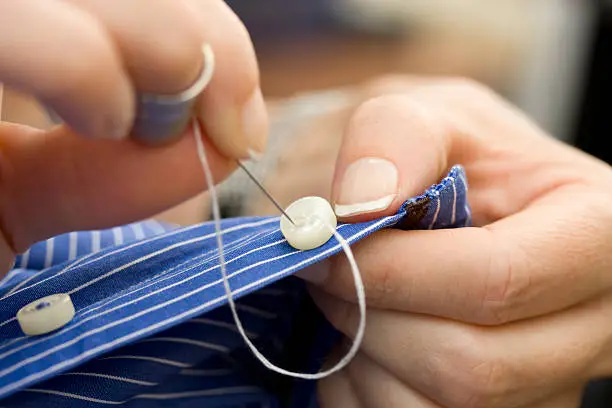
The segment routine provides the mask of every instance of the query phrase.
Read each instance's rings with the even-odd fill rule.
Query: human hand
[[[206,131],[209,160],[218,181],[235,169],[232,158],[249,158],[249,150],[262,151],[266,144],[267,116],[260,90],[257,64],[248,33],[223,0],[134,0],[127,2],[110,2],[103,0],[72,0],[45,2],[27,1],[0,2],[0,81],[33,95],[60,115],[67,124],[45,132],[17,125],[0,124],[0,277],[8,270],[15,254],[39,240],[72,230],[107,227],[151,216],[177,204],[202,191],[205,186],[192,135],[185,130],[175,144],[153,149],[141,146],[130,140],[113,140],[127,135],[134,121],[136,93],[175,94],[189,87],[199,75],[203,67],[202,44],[209,44],[215,52],[215,69],[213,78],[197,101],[196,112]]]
[[[398,78],[380,82],[367,91],[376,96],[360,106],[349,121],[337,163],[332,196],[345,222],[362,221],[394,213],[402,202],[440,180],[452,164],[464,164],[470,185],[469,196],[475,227],[427,231],[386,230],[358,243],[354,250],[366,287],[368,310],[365,339],[357,357],[347,369],[319,383],[319,395],[322,407],[517,407],[550,408],[578,407],[584,383],[593,378],[612,375],[612,280],[609,273],[612,265],[612,172],[609,166],[546,135],[521,114],[485,88],[466,81]],[[304,277],[312,282],[312,297],[331,322],[348,337],[353,336],[359,318],[349,266],[341,254]],[[378,158],[386,161],[359,161],[364,158]]]

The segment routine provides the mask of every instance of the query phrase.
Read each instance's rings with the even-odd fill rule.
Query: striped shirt
[[[316,407],[315,383],[281,376],[267,370],[253,357],[237,331],[228,307],[220,271],[213,223],[207,223],[180,228],[150,220],[102,231],[71,232],[36,244],[17,258],[15,267],[0,283],[0,407],[101,407],[108,406],[137,407]],[[293,371],[316,372],[340,335],[321,315],[306,294],[303,282],[290,275],[341,251],[339,243],[333,238],[323,246],[309,251],[297,251],[287,244],[280,231],[278,217],[242,217],[222,220],[224,248],[230,285],[246,330],[259,349],[276,364]],[[465,173],[461,166],[454,166],[443,180],[405,203],[396,214],[364,223],[339,225],[337,231],[352,244],[383,228],[426,229],[463,227],[471,224]],[[16,319],[16,312],[26,304],[54,293],[68,293],[77,312],[69,324],[52,333],[28,337],[23,334]]]

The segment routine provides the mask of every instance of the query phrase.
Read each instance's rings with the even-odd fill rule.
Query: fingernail
[[[242,129],[248,145],[248,153],[251,159],[258,160],[265,150],[267,140],[268,122],[266,107],[262,93],[260,88],[257,88],[247,100],[242,108]]]
[[[398,171],[395,165],[388,160],[370,157],[357,160],[347,168],[342,178],[335,203],[335,212],[337,216],[344,217],[373,212],[384,210],[389,207],[397,195],[398,189]]]
[[[308,282],[319,285],[324,283],[327,279],[329,275],[330,271],[330,262],[326,259],[310,266],[296,273],[295,276],[300,278]]]

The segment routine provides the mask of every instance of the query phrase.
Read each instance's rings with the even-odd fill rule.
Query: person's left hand
[[[475,227],[426,231],[384,230],[356,245],[354,251],[366,288],[368,307],[366,333],[359,353],[347,369],[318,383],[321,407],[500,408],[561,408],[578,407],[583,387],[591,378],[612,375],[612,173],[610,167],[549,137],[491,92],[469,82],[450,80],[423,84],[407,78],[381,88],[394,94],[371,99],[356,110],[348,125],[338,159],[333,191],[337,211],[345,215],[344,221],[360,221],[394,213],[403,201],[440,180],[452,164],[463,164],[467,171]],[[333,325],[351,339],[359,318],[351,275],[343,254],[333,258],[326,273],[321,267],[301,276],[312,282],[313,299]],[[387,160],[372,162],[358,160],[370,157]]]

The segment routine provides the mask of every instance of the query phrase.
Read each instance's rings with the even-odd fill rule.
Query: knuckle
[[[478,106],[491,103],[499,104],[502,100],[500,96],[492,89],[486,85],[471,78],[465,77],[453,77],[443,80],[440,84],[446,91],[446,92],[453,101],[465,103],[467,101]]]
[[[444,386],[443,397],[449,406],[460,408],[490,408],[503,392],[507,373],[501,361],[497,361],[487,354],[483,333],[464,331],[460,335],[453,337],[453,345],[447,354],[449,357],[441,363],[445,366],[440,368],[439,372],[447,373],[440,383]]]
[[[467,77],[450,77],[444,81],[445,85],[449,88],[454,90],[459,93],[466,95],[473,96],[479,96],[488,95],[492,93],[492,91],[486,85],[471,78]]]
[[[373,243],[361,242],[355,245],[354,252],[355,258],[358,264],[362,264],[360,267],[360,275],[363,281],[368,304],[372,306],[389,304],[389,296],[400,290],[404,292],[409,292],[405,287],[399,287],[398,283],[397,270],[394,264],[394,258],[390,257],[379,257],[376,267],[372,267],[364,266],[360,261],[361,254],[366,253],[377,252],[380,248]],[[345,255],[340,254],[333,257],[328,260],[329,269],[331,272],[326,279],[325,284],[326,290],[330,291],[341,299],[350,302],[355,302],[357,297],[350,265]],[[383,239],[387,231],[381,231],[380,235]]]
[[[423,81],[422,79],[409,75],[401,73],[389,73],[364,82],[362,87],[366,94],[370,96],[378,96],[388,94],[407,93],[411,91],[415,86]]]
[[[220,14],[219,21],[223,21],[223,29],[216,32],[211,32],[209,39],[219,57],[217,61],[220,73],[225,72],[235,72],[240,69],[240,75],[233,76],[219,75],[218,80],[230,83],[234,87],[242,88],[250,93],[253,87],[259,83],[259,71],[257,59],[250,35],[248,30],[242,21],[236,15],[227,4],[220,4],[220,9],[218,10]]]
[[[355,110],[349,124],[349,129],[354,129],[365,126],[375,125],[383,122],[383,118],[391,118],[397,120],[399,117],[403,121],[417,128],[421,128],[425,131],[417,134],[420,136],[430,137],[437,132],[437,122],[434,115],[429,111],[429,107],[417,101],[409,95],[405,94],[387,94],[370,98],[359,105]]]
[[[390,267],[386,267],[386,265],[382,265],[382,267],[374,269],[368,274],[364,284],[366,287],[367,299],[371,305],[383,305],[388,302],[389,295],[393,293],[397,288],[397,278],[394,273],[395,269]]]
[[[340,301],[335,304],[333,309],[327,309],[325,313],[331,324],[338,330],[350,337],[359,318],[358,311],[353,305],[347,302]]]
[[[383,95],[381,96],[376,96],[363,102],[356,108],[350,121],[350,125],[360,125],[362,122],[375,120],[379,115],[389,109],[389,107],[393,105],[397,97],[389,95]]]
[[[47,89],[42,90],[43,93],[50,96],[61,95],[98,85],[100,78],[113,77],[109,72],[120,72],[120,64],[110,40],[99,25],[92,19],[91,24],[79,32],[79,36],[73,40],[72,46],[80,51],[65,53],[61,64],[63,73],[61,81],[49,81]]]
[[[482,318],[480,323],[490,325],[500,325],[510,322],[514,317],[516,309],[525,302],[532,286],[532,283],[528,273],[523,273],[526,269],[521,266],[523,257],[516,254],[516,251],[512,252],[502,245],[494,251],[490,251],[489,265],[486,278],[487,284],[481,304],[481,314]]]
[[[136,42],[124,48],[126,63],[131,72],[136,76],[142,77],[145,82],[156,83],[159,77],[163,78],[164,83],[169,81],[174,77],[180,84],[172,84],[172,88],[178,88],[167,91],[180,91],[190,85],[199,70],[203,60],[201,49],[203,41],[197,29],[197,24],[190,19],[186,19],[182,24],[176,24],[172,30],[164,30],[163,35],[157,35],[156,41],[142,45]],[[134,79],[139,82],[140,77]]]
[[[153,62],[155,68],[160,75],[165,75],[170,76],[183,74],[186,69],[190,69],[197,66],[201,63],[202,59],[200,50],[202,43],[197,36],[186,31],[182,32],[175,32],[171,35],[165,35],[158,40],[149,55],[143,56],[142,69],[146,69],[147,65]],[[150,65],[148,69],[152,69]]]

